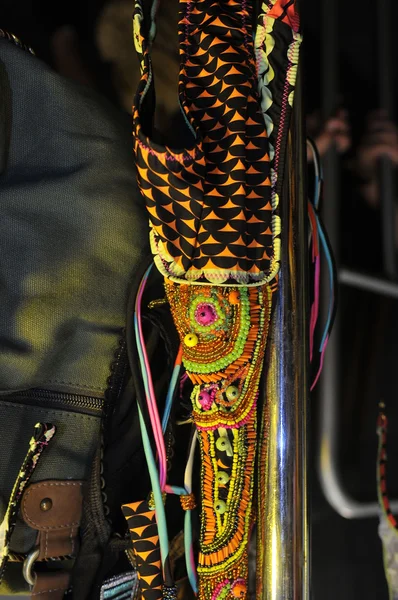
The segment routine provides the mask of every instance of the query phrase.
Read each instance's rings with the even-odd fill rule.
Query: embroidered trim
[[[136,572],[128,572],[111,578],[105,581],[101,587],[100,600],[134,600],[139,590],[139,582]]]

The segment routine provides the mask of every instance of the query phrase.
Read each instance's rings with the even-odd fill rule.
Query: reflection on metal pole
[[[264,527],[263,586],[261,600],[309,600],[309,531],[307,493],[308,343],[308,293],[307,270],[308,259],[307,238],[307,203],[304,191],[305,155],[301,102],[298,93],[295,100],[295,111],[288,151],[289,155],[285,178],[285,187],[282,197],[283,222],[282,261],[277,301],[271,326],[269,352],[269,362],[266,386],[266,401],[269,415],[268,458],[265,495],[266,499],[266,515],[262,522]]]

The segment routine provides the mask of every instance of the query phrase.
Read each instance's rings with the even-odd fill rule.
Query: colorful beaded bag
[[[194,596],[202,600],[248,598],[249,576],[248,552],[256,520],[256,489],[261,485],[256,474],[264,456],[264,444],[258,444],[258,437],[266,435],[266,413],[259,391],[264,371],[264,362],[273,298],[278,282],[282,225],[279,204],[301,38],[294,1],[278,0],[265,2],[257,15],[251,0],[180,0],[178,29],[180,58],[179,101],[189,142],[183,149],[158,144],[152,124],[155,105],[154,79],[150,49],[155,40],[156,2],[150,7],[137,0],[134,9],[134,40],[141,67],[141,79],[135,99],[133,113],[134,153],[139,187],[148,209],[154,265],[164,278],[165,297],[161,302],[168,303],[181,344],[166,400],[155,397],[141,320],[141,306],[152,266],[144,276],[134,307],[135,337],[133,353],[140,361],[144,393],[139,408],[141,430],[152,486],[145,501],[123,505],[136,555],[141,597],[150,600],[178,597],[177,577],[170,558],[170,540],[167,525],[170,512],[176,510],[170,496],[178,495],[185,515],[184,536],[185,570]],[[183,424],[191,426],[182,486],[171,485],[174,456],[166,442],[171,429],[175,440],[179,439]],[[182,406],[189,410],[185,419],[175,420]]]

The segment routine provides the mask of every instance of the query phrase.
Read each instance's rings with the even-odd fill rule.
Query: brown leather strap
[[[82,490],[83,482],[77,481],[47,481],[33,484],[24,491],[21,507],[24,521],[30,527],[38,531],[37,542],[40,552],[37,560],[43,560],[71,555],[75,555],[77,551],[78,533],[82,512],[83,497]]]
[[[56,572],[41,573],[37,573],[36,582],[33,588],[32,595],[32,599],[36,598],[38,600],[62,600],[66,591],[69,589],[70,583],[70,574],[65,571],[54,571]]]
[[[46,530],[48,531],[39,532],[37,538],[37,545],[41,551],[37,560],[45,560],[49,558],[68,556],[75,556],[77,552],[78,541],[77,536],[77,528],[71,527],[71,528],[53,531]]]

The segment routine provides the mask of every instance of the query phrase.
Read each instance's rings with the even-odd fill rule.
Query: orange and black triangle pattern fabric
[[[155,511],[149,508],[147,501],[141,501],[123,505],[122,510],[127,521],[136,558],[136,565],[141,591],[141,600],[161,600],[163,597],[163,582],[162,575],[158,533],[155,515]]]
[[[280,233],[274,227],[275,211],[271,205],[269,142],[260,103],[253,38],[251,3],[244,0],[180,0],[179,42],[181,61],[179,88],[180,102],[192,139],[192,147],[179,150],[158,146],[152,142],[150,120],[153,79],[148,43],[145,39],[142,8],[138,2],[135,8],[135,43],[141,57],[142,77],[134,106],[135,154],[140,188],[145,198],[151,221],[151,241],[156,263],[161,272],[171,280],[217,283],[259,284],[272,279],[278,271],[279,259],[275,252],[274,238]]]

